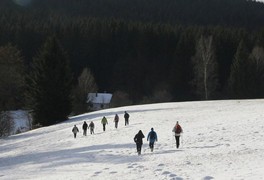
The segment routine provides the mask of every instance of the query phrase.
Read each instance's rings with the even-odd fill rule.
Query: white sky
[[[136,180],[143,179],[168,180],[197,179],[201,180],[218,179],[264,179],[264,108],[264,100],[232,101],[220,101],[173,103],[156,104],[140,106],[133,106],[104,110],[78,116],[60,124],[35,130],[0,140],[0,180],[27,179],[50,179],[63,180],[67,179],[118,180]],[[141,129],[146,136],[152,126],[157,133],[158,141],[155,145],[154,152],[150,152],[145,138],[141,157],[137,155],[135,144],[133,140],[135,134]],[[181,138],[181,145],[179,149],[175,149],[175,141],[171,131],[177,120],[181,123],[184,132]],[[85,119],[89,123],[92,119],[96,126],[94,135],[83,136],[81,127]],[[126,109],[130,114],[130,126],[124,126],[123,113]],[[102,131],[100,121],[103,116],[107,117],[109,123],[106,128],[106,132]],[[119,129],[115,129],[113,121],[115,112],[120,115]],[[75,123],[81,131],[74,140],[71,130]]]

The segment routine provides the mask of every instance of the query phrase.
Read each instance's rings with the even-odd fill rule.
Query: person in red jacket
[[[176,148],[179,148],[180,142],[180,135],[183,131],[182,132],[182,128],[179,124],[177,120],[175,127],[174,125],[174,127],[172,131],[173,132],[175,133],[176,144]]]

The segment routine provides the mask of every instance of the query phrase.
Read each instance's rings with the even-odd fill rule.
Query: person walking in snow
[[[151,150],[151,152],[153,152],[154,146],[155,141],[158,141],[157,134],[152,127],[151,130],[148,135],[147,140],[148,142],[149,140],[149,146]]]
[[[83,129],[83,135],[86,136],[87,135],[87,131],[88,125],[85,120],[82,127]]]
[[[145,137],[141,130],[139,130],[139,132],[135,135],[134,140],[134,141],[136,144],[136,146],[138,154],[139,156],[141,153],[141,149],[143,144],[143,140],[141,139],[145,138]]]
[[[174,127],[172,131],[173,132],[175,133],[176,147],[177,148],[179,148],[180,142],[180,136],[183,131],[181,126],[179,124],[177,120],[175,127],[174,125]]]
[[[129,125],[129,119],[130,115],[125,111],[124,117],[125,119],[125,126],[128,125]]]
[[[75,124],[72,130],[73,134],[74,134],[74,138],[76,138],[77,134],[79,131],[79,130]]]
[[[103,126],[103,131],[105,131],[105,127],[107,123],[108,125],[108,122],[105,116],[104,116],[101,121],[101,122]]]
[[[95,125],[94,125],[93,121],[91,121],[88,128],[90,128],[90,134],[94,134],[94,129]]]
[[[120,117],[116,114],[114,118],[115,126],[116,129],[118,126],[119,118]]]

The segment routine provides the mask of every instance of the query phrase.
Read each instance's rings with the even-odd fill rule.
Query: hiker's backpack
[[[92,128],[94,128],[94,123],[91,123],[90,126]]]
[[[176,134],[180,134],[182,131],[182,129],[180,125],[177,125],[175,131]]]

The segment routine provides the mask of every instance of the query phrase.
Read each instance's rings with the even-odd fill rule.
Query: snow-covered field
[[[154,104],[124,107],[104,110],[73,117],[68,121],[53,126],[37,129],[29,132],[16,135],[0,140],[0,179],[16,180],[21,179],[88,179],[119,180],[143,179],[152,180],[173,179],[177,180],[186,179],[246,179],[255,180],[264,179],[264,100],[232,100],[228,101],[212,101]],[[154,152],[150,152],[145,138],[141,157],[137,155],[133,138],[140,129],[147,135],[152,126],[158,135],[158,141],[155,145]],[[184,132],[181,138],[181,145],[179,149],[175,149],[175,141],[171,131],[177,120],[180,122]],[[95,123],[95,135],[82,136],[82,127],[83,121],[90,122],[92,119]],[[124,126],[123,114],[126,110],[130,115],[130,126]],[[109,123],[104,133],[100,121],[103,116],[107,117]],[[120,117],[119,128],[115,130],[113,120],[116,112]],[[71,131],[75,123],[80,131],[75,140]]]

